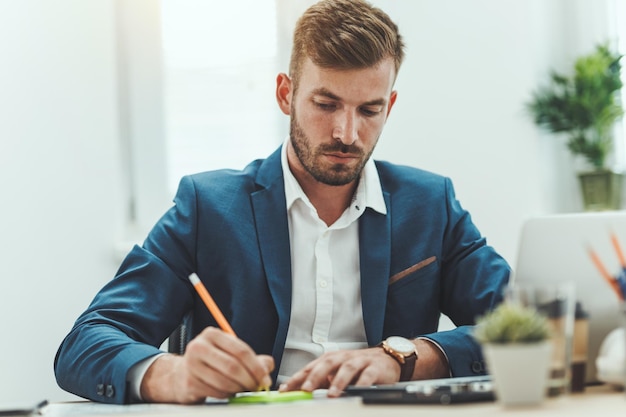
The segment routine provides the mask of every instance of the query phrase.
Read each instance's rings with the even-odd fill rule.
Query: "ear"
[[[395,90],[391,92],[390,98],[388,103],[387,112],[387,118],[397,98],[397,91]]]
[[[278,105],[282,112],[286,115],[290,115],[291,104],[292,96],[292,82],[288,75],[284,73],[280,73],[277,77],[276,82],[276,97]]]

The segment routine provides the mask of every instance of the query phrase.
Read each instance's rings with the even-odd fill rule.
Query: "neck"
[[[306,195],[316,210],[319,218],[329,226],[339,219],[345,210],[350,205],[358,184],[358,179],[344,185],[338,186],[334,186],[322,183],[316,179],[301,165],[289,143],[287,151],[287,158],[290,170]]]
[[[329,226],[339,219],[339,218],[350,204],[356,189],[357,181],[351,183],[343,186],[332,186],[320,183],[313,179],[310,181],[303,181],[296,176],[303,190],[317,211],[319,218]]]

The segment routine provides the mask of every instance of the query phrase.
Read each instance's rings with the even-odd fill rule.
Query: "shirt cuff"
[[[431,343],[439,349],[442,353],[443,354],[447,364],[448,364],[448,369],[449,377],[452,377],[452,373],[450,369],[448,356],[447,355],[445,351],[441,346],[440,344],[433,340],[429,338],[425,337],[418,337],[417,340],[425,340]]]
[[[143,402],[141,395],[141,384],[146,373],[148,369],[156,359],[166,354],[167,353],[161,353],[147,358],[137,363],[130,368],[127,375],[127,380],[129,385],[130,393],[130,398],[131,402]]]

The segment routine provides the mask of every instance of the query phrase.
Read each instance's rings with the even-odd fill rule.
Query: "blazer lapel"
[[[371,209],[367,209],[360,219],[359,226],[359,234],[362,308],[366,334],[369,346],[375,345],[382,340],[390,266],[391,246],[391,225],[389,212],[385,215],[378,213]],[[383,191],[386,206],[391,208],[389,193]]]
[[[257,182],[260,186],[259,190],[251,194],[251,198],[256,225],[260,251],[268,284],[278,315],[278,323],[276,339],[273,351],[275,358],[281,358],[285,342],[290,318],[292,290],[289,235],[284,187],[279,149],[263,162],[257,176]]]
[[[292,291],[290,247],[285,195],[279,149],[264,161],[257,175],[258,190],[251,195],[261,255],[271,294],[276,307],[279,321],[273,355],[281,359],[290,319]],[[391,232],[390,214],[383,215],[368,208],[359,221],[359,233],[362,307],[366,334],[369,345],[375,345],[382,339],[390,268]],[[383,191],[386,206],[391,208],[389,193]]]

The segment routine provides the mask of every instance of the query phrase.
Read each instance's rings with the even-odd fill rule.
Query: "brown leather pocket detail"
[[[418,270],[425,267],[430,264],[437,260],[436,256],[432,256],[427,258],[408,268],[393,275],[390,279],[388,285],[390,285],[417,271]]]

